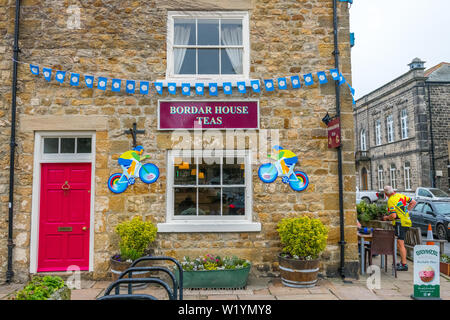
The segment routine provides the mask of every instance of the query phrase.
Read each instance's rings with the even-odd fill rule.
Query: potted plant
[[[71,296],[71,292],[61,277],[57,276],[34,276],[31,281],[27,283],[25,287],[21,290],[17,292],[15,296],[10,298],[12,300],[70,300]]]
[[[233,256],[234,257],[223,257],[207,254],[207,255],[193,259],[189,257],[185,257],[181,263],[183,270],[183,287],[188,288],[242,288],[246,286],[251,266],[250,261]],[[175,274],[178,282],[178,271]]]
[[[440,272],[446,274],[444,275],[450,276],[450,256],[443,254],[442,253],[440,260]]]
[[[319,255],[325,248],[327,243],[328,230],[319,219],[315,219],[305,216],[299,216],[301,217],[285,218],[279,222],[277,230],[283,247],[282,252],[278,255],[280,271],[282,282],[285,286],[294,287],[312,287],[316,285],[320,262]]]
[[[157,229],[151,221],[143,221],[141,217],[137,216],[131,220],[122,222],[116,226],[116,231],[120,239],[119,243],[120,253],[115,255],[111,258],[111,269],[113,281],[117,280],[119,275],[131,265],[133,261],[145,255],[150,244],[156,239]],[[134,272],[132,277],[144,277],[148,276],[148,272]]]

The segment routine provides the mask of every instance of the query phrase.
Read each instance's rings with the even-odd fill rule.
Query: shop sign
[[[340,122],[340,118],[338,117],[330,121],[327,126],[329,127],[327,128],[328,134],[328,148],[336,148],[340,146],[341,144],[341,137]]]
[[[416,245],[414,248],[414,291],[413,298],[424,299],[430,298],[435,299],[440,297],[440,263],[439,265],[440,257],[439,246],[429,245]]]
[[[171,101],[159,101],[158,106],[158,130],[192,129],[196,128],[209,129],[259,129],[259,102],[246,100],[240,101],[187,101],[169,100]]]

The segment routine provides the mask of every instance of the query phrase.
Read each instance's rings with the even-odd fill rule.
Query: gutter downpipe
[[[436,187],[435,168],[435,162],[434,145],[433,126],[431,104],[430,84],[426,83],[427,88],[428,100],[428,106],[430,126],[430,154],[431,160],[430,158],[431,166],[431,170],[430,174],[431,178],[431,187],[435,188]]]
[[[13,56],[13,68],[12,91],[11,123],[10,152],[10,168],[9,191],[9,200],[8,207],[9,205],[8,224],[8,238],[7,242],[8,254],[7,270],[6,275],[6,282],[10,283],[14,275],[14,272],[12,266],[12,258],[14,245],[13,238],[13,214],[14,192],[14,188],[15,148],[17,147],[16,140],[16,104],[17,82],[17,67],[18,55],[20,51],[18,44],[19,36],[20,3],[20,0],[16,0],[15,21]]]
[[[343,187],[342,164],[342,145],[337,148],[338,166],[339,201],[340,229],[340,241],[338,242],[340,246],[340,266],[338,271],[343,279],[345,278],[345,247],[346,243],[345,240],[344,219],[343,196]],[[339,65],[339,58],[338,33],[338,27],[337,4],[337,0],[333,0],[333,18],[334,40],[334,50],[333,54],[335,58],[335,68],[340,70]],[[336,80],[335,83],[336,105],[336,117],[340,117],[340,89],[339,80]]]

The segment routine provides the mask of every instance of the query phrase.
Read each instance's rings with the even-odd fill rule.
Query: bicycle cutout
[[[108,187],[110,191],[117,194],[125,191],[129,185],[133,185],[138,177],[143,182],[149,184],[156,182],[159,177],[159,170],[157,166],[151,163],[142,164],[141,160],[149,158],[149,154],[141,158],[144,150],[142,146],[138,146],[124,153],[119,157],[118,162],[123,169],[123,173],[115,173],[110,176],[108,180]]]
[[[289,185],[294,191],[303,191],[309,186],[309,179],[306,173],[298,170],[294,170],[296,162],[297,164],[298,158],[294,153],[289,150],[285,150],[278,146],[274,146],[273,149],[278,156],[278,157],[273,159],[278,161],[274,163],[266,163],[261,165],[258,170],[258,177],[265,183],[273,183],[279,176],[282,178],[282,182]],[[271,158],[270,154],[268,157]]]

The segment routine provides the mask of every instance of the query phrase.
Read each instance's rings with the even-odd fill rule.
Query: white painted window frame
[[[388,143],[394,142],[394,124],[393,117],[394,116],[391,115],[387,116],[387,135]]]
[[[367,151],[367,146],[366,141],[367,143],[366,136],[366,130],[364,129],[362,129],[360,133],[360,139],[361,147],[361,151]]]
[[[236,86],[236,82],[245,80],[246,86],[250,86],[250,80],[249,76],[250,70],[250,43],[249,20],[249,13],[246,11],[169,11],[167,21],[167,55],[166,78],[158,81],[163,83],[163,86],[167,86],[167,82],[175,82],[179,87],[183,83],[189,83],[192,87],[197,83],[203,83],[207,88],[210,82],[216,82],[219,87],[223,86],[223,82],[231,82],[233,86]],[[173,53],[174,22],[174,18],[183,18],[228,19],[242,19],[243,39],[243,74],[235,75],[180,75],[174,74],[174,57]]]
[[[181,232],[257,232],[261,231],[261,224],[258,222],[253,222],[253,202],[252,195],[253,191],[252,184],[251,151],[247,150],[193,150],[191,151],[194,156],[200,156],[206,152],[213,152],[212,156],[235,156],[244,157],[245,161],[245,185],[246,189],[245,200],[245,216],[206,216],[180,217],[174,215],[174,158],[184,157],[183,150],[167,150],[167,164],[166,217],[166,222],[157,224],[158,232],[162,233]]]
[[[381,145],[381,120],[376,120],[375,124],[376,132],[376,144],[377,146]]]
[[[389,169],[390,171],[390,183],[393,189],[396,190],[397,188],[397,182],[396,171],[396,167],[394,167],[391,164]]]
[[[407,167],[405,163],[404,170],[404,177],[405,189],[406,191],[410,191],[411,189],[411,169],[409,164]]]
[[[401,110],[401,129],[402,139],[407,139],[408,137],[408,117],[407,110],[406,108]]]
[[[384,176],[383,167],[378,166],[378,186],[379,190],[384,190]]]
[[[94,268],[94,227],[95,205],[95,161],[96,139],[96,131],[35,131],[34,156],[34,167],[33,172],[32,195],[31,229],[30,242],[30,273],[37,273],[38,259],[39,229],[40,201],[41,179],[41,164],[46,163],[91,163],[91,197],[90,210],[89,243],[89,272],[92,272]],[[44,138],[57,138],[55,137],[72,138],[70,137],[81,138],[88,137],[92,139],[91,146],[91,153],[69,154],[43,154]]]

